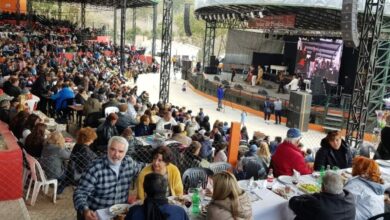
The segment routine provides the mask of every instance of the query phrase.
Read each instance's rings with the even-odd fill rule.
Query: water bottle
[[[272,189],[273,184],[274,180],[273,171],[272,167],[269,171],[268,175],[267,176],[267,186],[266,184],[267,189],[273,190]]]
[[[195,214],[199,214],[200,212],[200,197],[198,188],[196,188],[194,194],[192,196],[192,213]]]

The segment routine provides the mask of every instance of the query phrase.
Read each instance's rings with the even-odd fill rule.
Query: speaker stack
[[[190,6],[192,5],[188,4],[185,4],[184,13],[184,28],[185,32],[188,37],[192,36],[192,34],[190,26]]]
[[[345,46],[355,48],[359,46],[359,36],[357,23],[358,15],[358,0],[343,0],[342,6],[341,17],[341,28],[342,36],[344,43]]]
[[[188,75],[186,74],[190,74],[192,71],[192,61],[182,60],[182,79],[186,80],[188,79]]]
[[[312,99],[312,95],[308,93],[295,91],[290,92],[290,98],[288,107],[287,120],[287,127],[292,128],[297,128],[301,130],[302,131],[308,131],[308,127],[310,118],[311,105]]]

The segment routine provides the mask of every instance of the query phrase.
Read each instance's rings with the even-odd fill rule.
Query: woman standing
[[[248,220],[252,219],[252,207],[250,199],[248,195],[242,190],[238,187],[237,181],[233,174],[226,171],[219,173],[214,175],[213,180],[213,193],[212,200],[209,205],[207,209],[207,219],[210,220],[218,219],[229,220]]]

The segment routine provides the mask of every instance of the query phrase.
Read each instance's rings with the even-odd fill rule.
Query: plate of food
[[[299,189],[305,193],[314,194],[312,193],[317,193],[321,191],[320,186],[319,188],[316,184],[308,183],[303,183],[298,185],[298,189]]]
[[[296,193],[294,189],[293,189],[289,186],[283,186],[285,187],[281,187],[273,188],[272,191],[277,194],[286,199],[288,199],[295,195]]]
[[[390,161],[388,160],[376,160],[377,164],[383,167],[390,167]]]
[[[277,178],[279,182],[283,183],[284,184],[293,184],[293,178],[292,176],[282,175]]]
[[[252,188],[256,188],[258,186],[256,182],[255,181],[245,180],[241,180],[237,182],[239,183],[238,184],[240,188],[246,191],[251,189]]]
[[[128,204],[118,204],[114,205],[109,208],[109,212],[113,215],[115,216],[125,214],[127,213],[132,205]]]

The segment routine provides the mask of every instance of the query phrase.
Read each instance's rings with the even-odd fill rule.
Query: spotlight
[[[223,21],[224,19],[225,21],[225,15],[223,13],[221,16]]]
[[[227,19],[230,20],[231,19],[230,14],[227,14]]]
[[[208,15],[209,20],[210,20],[214,19],[212,17],[212,15]]]
[[[262,11],[258,11],[260,12],[258,13],[260,18],[263,18],[264,16]]]
[[[213,16],[215,21],[216,19],[217,21],[217,15],[215,13]]]
[[[236,16],[233,12],[232,17],[234,19],[236,19]]]
[[[255,18],[254,12],[250,12],[250,16],[251,18]]]

